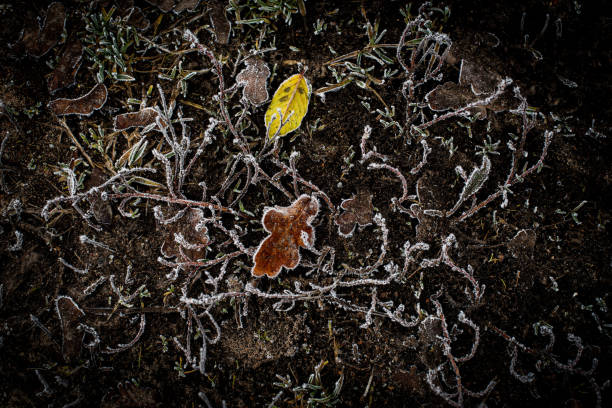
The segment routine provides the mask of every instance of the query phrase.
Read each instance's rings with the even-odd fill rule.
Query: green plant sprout
[[[132,71],[133,55],[129,54],[130,47],[134,44],[139,47],[139,37],[136,29],[128,24],[120,17],[112,17],[117,8],[113,7],[108,11],[103,10],[99,13],[92,13],[87,15],[85,29],[87,33],[84,37],[84,42],[87,46],[85,50],[85,56],[97,70],[96,79],[101,83],[107,78],[117,81],[132,81],[136,79],[131,75]]]

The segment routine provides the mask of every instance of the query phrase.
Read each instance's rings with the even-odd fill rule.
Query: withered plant
[[[133,309],[138,316],[136,332],[129,341],[112,347],[101,330],[84,323],[77,302],[64,296],[55,301],[65,334],[62,346],[66,355],[73,353],[75,331],[84,333],[88,348],[118,354],[136,344],[146,330],[146,312],[138,311],[137,300],[151,297],[150,304],[178,312],[184,323],[182,333],[175,333],[171,340],[184,356],[176,371],[190,369],[206,374],[210,346],[223,341],[222,308],[234,307],[237,328],[249,317],[249,306],[257,297],[277,312],[288,312],[308,303],[326,305],[360,322],[361,331],[383,324],[401,327],[436,351],[419,374],[433,392],[451,406],[462,407],[469,400],[485,400],[500,379],[495,376],[475,385],[469,362],[482,356],[479,350],[485,336],[505,339],[510,352],[508,373],[522,383],[535,381],[531,374],[520,374],[517,365],[521,352],[549,362],[548,369],[585,377],[601,406],[601,387],[595,379],[596,359],[590,369],[579,368],[583,344],[576,334],[567,335],[579,352],[567,365],[553,354],[554,336],[550,328],[539,331],[551,341],[544,349],[529,348],[505,330],[479,319],[477,311],[495,302],[495,295],[486,291],[477,267],[463,262],[471,218],[487,209],[507,207],[524,181],[541,171],[555,132],[545,128],[540,116],[532,111],[513,80],[463,62],[461,80],[442,84],[447,58],[453,44],[450,37],[432,29],[433,9],[425,7],[407,23],[396,45],[380,44],[381,35],[369,24],[370,43],[364,48],[378,66],[372,69],[347,62],[362,52],[334,59],[328,66],[336,73],[341,62],[345,70],[337,85],[314,92],[322,95],[357,80],[370,92],[374,73],[394,67],[400,74],[404,119],[392,118],[390,106],[381,116],[393,121],[363,123],[361,134],[352,135],[359,160],[352,166],[370,177],[392,176],[388,187],[396,197],[382,202],[374,190],[352,185],[350,177],[342,184],[341,196],[351,198],[335,201],[337,195],[318,187],[322,182],[304,176],[298,160],[308,152],[295,151],[290,138],[268,138],[255,117],[256,109],[268,99],[267,82],[270,70],[260,49],[234,63],[233,77],[227,64],[187,29],[180,40],[183,54],[196,49],[201,64],[214,75],[216,93],[206,96],[217,105],[205,124],[183,116],[183,106],[177,106],[177,89],[157,85],[156,104],[116,115],[114,127],[117,132],[131,132],[147,142],[134,143],[114,173],[92,187],[84,187],[70,167],[64,171],[68,193],[48,201],[41,212],[46,221],[72,206],[94,231],[104,231],[99,209],[108,206],[126,218],[145,217],[152,213],[163,244],[157,249],[160,269],[148,272],[164,279],[171,287],[163,297],[147,284],[131,276],[130,267],[122,279],[102,271],[92,277],[93,266],[77,267],[62,259],[63,265],[76,271],[83,284],[83,298],[105,285],[110,285],[113,311]],[[504,150],[490,140],[476,153],[455,138],[464,165],[430,161],[432,157],[444,157],[450,146],[439,139],[450,120],[483,120],[487,112],[494,111],[516,128],[516,139],[507,139]],[[95,251],[128,251],[124,248],[113,248],[84,234],[80,242]],[[370,254],[347,254],[346,240],[369,241]],[[383,151],[387,128],[392,128],[402,154]],[[211,179],[206,170],[225,164],[221,181]],[[202,160],[206,152],[216,152],[217,163],[207,163]],[[390,298],[388,288],[401,292],[401,302]],[[334,232],[315,241],[316,230]],[[457,174],[452,184],[439,174]],[[389,237],[403,230],[402,243]],[[540,151],[531,152],[532,140],[538,140]],[[388,56],[382,49],[395,49],[395,59]],[[290,390],[287,384],[274,401]]]

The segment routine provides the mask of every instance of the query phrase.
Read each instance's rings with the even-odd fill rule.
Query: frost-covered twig
[[[465,183],[458,200],[454,206],[450,210],[446,212],[445,216],[449,217],[454,214],[461,205],[469,198],[474,196],[481,188],[488,179],[491,167],[490,159],[485,155],[483,155],[481,167],[475,167],[469,176],[466,177],[464,181]],[[459,165],[457,168],[459,174],[464,174],[463,170]]]
[[[83,244],[88,244],[99,248],[104,249],[110,252],[115,252],[115,251],[105,244],[97,241],[88,237],[84,234],[83,234],[79,236],[79,241]]]
[[[391,200],[395,207],[396,207],[402,212],[406,213],[410,213],[410,210],[405,208],[402,204],[406,201],[410,199],[408,192],[408,184],[406,179],[404,175],[396,168],[385,163],[372,163],[368,165],[368,169],[384,169],[392,172],[398,177],[401,182],[402,186],[402,195],[400,198],[394,197]]]
[[[369,139],[371,135],[372,129],[369,125],[366,125],[361,139],[360,146],[362,157],[360,161],[362,163],[373,158],[377,158],[385,162],[388,160],[388,157],[377,152],[375,145],[372,150],[367,150],[366,143]]]
[[[471,351],[464,357],[458,358],[453,355],[451,344],[453,341],[449,332],[447,322],[440,303],[436,296],[431,298],[436,310],[436,315],[440,321],[442,335],[440,339],[442,342],[443,352],[448,361],[428,370],[426,378],[430,387],[436,394],[445,399],[448,404],[454,407],[464,407],[464,395],[476,398],[482,398],[491,392],[497,382],[496,380],[490,380],[489,384],[481,391],[475,392],[468,389],[463,385],[462,377],[458,363],[466,362],[474,356],[479,343],[479,331],[476,325],[466,317],[464,313],[460,312],[458,319],[463,323],[468,325],[475,330]],[[437,379],[443,375],[442,371],[447,364],[455,377],[455,384],[451,386],[454,391],[450,392],[444,391],[438,383]]]
[[[50,211],[52,207],[64,203],[78,204],[81,201],[92,195],[98,195],[102,194],[104,190],[114,184],[119,180],[124,180],[126,177],[136,173],[141,173],[146,172],[155,173],[156,169],[146,168],[130,168],[132,169],[123,168],[103,183],[97,186],[93,187],[86,191],[81,193],[76,193],[76,190],[68,196],[61,196],[47,201],[41,211],[41,216],[48,221],[50,216]]]
[[[421,142],[423,149],[423,153],[421,161],[413,168],[409,172],[413,175],[415,175],[427,164],[427,160],[428,156],[432,151],[432,150],[428,145],[425,139],[422,139]]]
[[[576,355],[566,363],[561,362],[557,356],[552,351],[555,341],[555,337],[551,327],[544,324],[534,325],[537,334],[549,337],[549,343],[541,350],[536,349],[527,346],[494,325],[489,325],[488,328],[497,334],[507,342],[511,348],[510,354],[511,358],[509,369],[512,376],[523,383],[529,383],[534,381],[535,377],[533,373],[529,372],[525,375],[517,372],[516,367],[518,356],[518,350],[534,356],[540,359],[536,364],[539,372],[542,360],[548,362],[558,371],[570,374],[578,375],[586,379],[591,386],[595,395],[596,403],[596,407],[600,408],[602,405],[602,398],[601,391],[610,385],[610,380],[605,381],[602,385],[598,384],[594,377],[594,373],[598,365],[598,359],[594,357],[591,362],[591,367],[588,369],[579,368],[578,364],[580,363],[584,348],[581,338],[571,333],[567,335],[568,341],[576,347]]]
[[[3,164],[2,162],[2,158],[7,141],[10,134],[10,133],[8,130],[0,143],[0,187],[4,193],[9,194],[9,191],[5,181],[5,169],[2,168]],[[1,104],[1,99],[0,102]]]
[[[14,231],[15,239],[15,243],[12,244],[8,246],[7,250],[11,252],[16,252],[21,250],[23,246],[23,235],[20,231],[16,230]]]
[[[544,133],[544,144],[539,158],[536,163],[519,174],[515,174],[512,179],[508,180],[495,192],[481,202],[473,206],[467,211],[457,218],[456,222],[461,222],[470,217],[483,208],[492,201],[501,196],[504,198],[502,205],[503,208],[507,203],[507,194],[509,191],[509,187],[519,182],[521,182],[529,175],[542,167],[544,159],[546,156],[553,137],[553,132],[546,130]]]
[[[309,188],[317,195],[321,196],[324,200],[331,211],[335,213],[335,207],[331,200],[325,192],[311,182],[306,180],[300,176],[295,169],[295,167],[288,166],[280,160],[272,157],[272,162],[282,169],[286,173],[291,174],[294,179],[295,180]]]
[[[202,45],[194,33],[187,29],[185,29],[183,37],[190,42],[192,48],[197,48],[199,52],[207,56],[213,65],[213,69],[219,80],[219,89],[218,98],[220,106],[220,110],[224,118],[225,122],[235,139],[242,139],[242,143],[239,143],[239,146],[246,155],[249,152],[248,145],[242,134],[237,132],[230,118],[229,113],[225,104],[225,89],[224,78],[222,70],[222,65],[210,50]]]
[[[134,307],[131,303],[139,294],[143,293],[146,289],[146,285],[141,285],[138,289],[128,296],[124,296],[121,292],[122,288],[118,288],[115,283],[115,275],[111,274],[109,277],[109,282],[112,290],[119,298],[117,302],[122,305],[128,308]]]
[[[40,382],[43,387],[43,390],[35,394],[39,397],[44,395],[48,396],[54,394],[55,392],[49,385],[40,372],[40,370],[36,369],[35,368],[35,373]]]
[[[101,276],[95,281],[93,283],[83,290],[83,295],[87,296],[93,293],[101,284],[105,282],[108,277],[106,276]]]
[[[233,209],[209,202],[191,200],[185,199],[173,198],[157,194],[134,192],[128,193],[110,193],[106,195],[108,199],[126,199],[141,198],[174,204],[178,204],[190,206],[208,208],[229,213],[244,218],[250,218],[248,215],[234,210]]]
[[[120,344],[114,348],[107,346],[106,349],[101,351],[104,354],[115,354],[127,350],[136,344],[142,336],[145,330],[146,322],[145,314],[141,312],[140,317],[140,322],[139,329],[135,337],[128,343],[124,344]]]
[[[511,78],[503,78],[498,84],[495,91],[486,97],[482,99],[472,102],[462,107],[439,116],[429,121],[416,126],[415,127],[416,129],[421,131],[427,129],[435,124],[450,118],[458,116],[463,116],[467,114],[475,108],[482,106],[487,106],[504,93],[506,89],[513,81]]]
[[[449,266],[454,271],[460,274],[469,281],[472,287],[471,293],[466,289],[466,293],[472,306],[478,306],[480,303],[485,290],[485,285],[480,285],[473,275],[474,271],[471,265],[468,265],[467,270],[456,265],[449,254],[449,249],[457,243],[454,234],[450,234],[442,240],[440,255],[438,258],[428,259],[422,259],[420,266],[423,268],[429,268],[438,266],[442,264]]]
[[[58,258],[58,261],[68,268],[79,274],[84,275],[88,274],[88,267],[85,267],[85,269],[81,269],[74,266],[70,264],[62,258]]]

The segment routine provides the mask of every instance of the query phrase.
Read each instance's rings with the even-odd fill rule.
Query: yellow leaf
[[[299,128],[303,119],[307,113],[311,91],[311,86],[303,74],[295,74],[284,81],[276,91],[265,115],[265,123],[268,137],[283,136]]]

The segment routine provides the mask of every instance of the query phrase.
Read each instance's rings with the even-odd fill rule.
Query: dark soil
[[[402,0],[305,1],[306,13],[265,14],[264,24],[236,24],[237,14],[232,8],[226,14],[234,29],[227,44],[221,44],[210,19],[215,2],[202,2],[193,10],[165,13],[148,2],[135,1],[151,24],[125,52],[133,82],[112,79],[113,63],[105,63],[106,104],[88,116],[56,116],[47,106],[52,99],[80,97],[94,87],[104,44],[86,43],[88,18],[112,7],[112,1],[64,1],[67,16],[63,32],[47,54],[36,58],[22,39],[22,30],[44,21],[48,3],[19,1],[0,4],[0,169],[0,407],[53,406],[153,407],[158,406],[433,406],[454,405],[591,407],[609,405],[612,356],[612,222],[612,107],[611,103],[612,17],[602,13],[606,2],[546,1],[531,0],[522,2],[452,1],[432,5],[430,30],[447,34],[453,43],[441,71],[444,81],[458,82],[462,58],[502,77],[511,78],[529,104],[528,112],[486,109],[486,120],[454,117],[426,128],[427,135],[411,133],[405,123],[412,112],[415,125],[435,118],[423,97],[440,83],[433,80],[417,88],[410,108],[401,90],[408,76],[396,60],[396,48],[384,49],[393,62],[384,67],[366,56],[346,60],[373,69],[363,88],[353,82],[322,97],[311,95],[308,113],[298,130],[280,139],[276,155],[260,158],[266,136],[264,117],[268,104],[250,108],[238,131],[245,139],[236,141],[219,105],[219,80],[208,57],[192,50],[181,34],[189,28],[223,65],[225,102],[234,125],[244,106],[231,88],[244,65],[235,61],[257,47],[272,72],[267,84],[270,97],[283,81],[305,67],[313,92],[335,82],[329,61],[367,46],[366,22],[386,32],[380,43],[397,44],[406,25]],[[207,184],[207,200],[236,211],[237,216],[203,207],[208,237],[205,249],[181,249],[173,238],[178,232],[191,242],[205,236],[196,227],[198,214],[161,226],[152,209],[159,204],[166,219],[185,208],[185,203],[163,204],[152,199],[130,200],[125,208],[139,211],[137,219],[121,216],[121,200],[92,196],[78,205],[92,216],[86,221],[68,201],[53,207],[48,219],[41,213],[48,200],[71,195],[64,166],[76,174],[78,194],[104,183],[119,170],[120,156],[141,139],[140,129],[113,131],[113,117],[139,107],[127,98],[147,99],[147,106],[162,105],[156,85],[190,119],[191,156],[201,141],[212,116],[221,122],[177,195],[196,202],[202,198],[201,180]],[[274,278],[252,278],[253,254],[267,234],[260,221],[266,207],[289,206],[301,193],[317,196],[321,208],[312,223],[317,235],[313,249],[300,248],[301,265]],[[511,187],[506,207],[499,196],[466,220],[458,217],[499,190],[514,162],[508,141],[518,147],[526,119],[532,122],[517,169],[520,173],[539,160],[547,130],[554,134],[542,167]],[[372,195],[373,211],[385,220],[389,238],[381,264],[370,270],[380,256],[384,233],[379,221],[358,223],[351,237],[340,236],[336,222],[342,200]],[[73,85],[50,94],[47,82],[62,53],[76,37],[94,53],[84,55]],[[483,163],[479,145],[499,141],[486,183],[451,216],[443,215],[456,204],[465,183],[455,170],[460,165],[468,175]],[[150,150],[171,151],[160,132],[151,131],[147,153],[132,166],[154,168],[156,174],[141,174],[159,185],[130,184],[136,190],[170,198],[163,167]],[[275,310],[275,296],[330,285],[335,279],[356,282],[361,278],[384,280],[397,267],[400,275],[386,283],[338,287],[336,298],[329,293],[300,297],[288,311]],[[213,260],[236,251],[240,254],[224,264],[184,267],[172,281],[171,271],[158,257]],[[268,177],[278,176],[274,184],[262,178],[244,187],[249,175],[239,147],[247,145]],[[191,365],[173,337],[199,360],[203,334],[208,339],[204,373]],[[366,124],[374,129],[365,147],[389,158],[363,161],[360,143]],[[443,240],[453,234],[457,242],[448,250],[449,263],[428,267],[423,259],[443,259]],[[410,199],[401,203],[402,181],[390,170],[369,167],[370,163],[388,164],[405,176]],[[405,264],[405,241],[428,243],[429,250],[414,252],[415,262]],[[473,300],[473,286],[459,270],[466,271],[473,267],[473,280],[486,287],[480,301]],[[184,299],[231,293],[208,306],[186,304]],[[388,315],[404,304],[403,321],[417,320],[414,327],[404,327]],[[383,126],[385,106],[395,109],[396,126]],[[130,302],[121,302],[109,283],[112,277],[123,296],[139,292]],[[422,139],[432,150],[424,166],[411,173],[423,156]],[[122,352],[111,352],[134,339],[144,321],[143,335]],[[179,79],[191,70],[199,73],[186,80],[187,92],[183,95]],[[298,152],[295,182],[289,166],[291,152]],[[107,194],[134,191],[117,183]],[[83,291],[102,277],[106,280],[90,294]],[[377,85],[387,67],[398,72]],[[225,273],[214,291],[211,279]],[[82,235],[95,240],[99,246],[83,243]],[[241,248],[227,230],[237,231]],[[418,3],[409,8],[413,18],[418,14]],[[240,19],[255,18],[242,8]],[[337,72],[347,73],[347,66],[336,65]],[[378,302],[370,316],[373,295]]]

